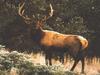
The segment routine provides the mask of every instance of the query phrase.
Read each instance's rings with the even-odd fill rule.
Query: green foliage
[[[65,72],[64,67],[60,66],[61,65],[57,66],[53,66],[39,65],[35,65],[34,62],[31,61],[32,58],[27,54],[21,53],[19,53],[16,51],[11,52],[5,51],[1,49],[0,52],[0,75],[78,75],[78,73],[70,72],[71,71],[66,71]]]

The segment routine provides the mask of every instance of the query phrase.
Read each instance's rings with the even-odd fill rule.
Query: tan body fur
[[[47,46],[52,46],[65,47],[63,46],[73,44],[76,38],[79,39],[82,45],[82,49],[84,49],[88,46],[88,42],[84,37],[77,35],[66,34],[68,35],[64,34],[62,34],[57,32],[45,30],[42,30],[45,35],[43,37],[40,42],[42,43],[40,44],[43,44]]]

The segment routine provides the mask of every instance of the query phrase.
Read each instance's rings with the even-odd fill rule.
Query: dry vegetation
[[[1,48],[0,53],[0,75],[80,75],[80,70],[81,66],[80,64],[82,63],[79,63],[74,72],[70,72],[69,70],[71,67],[73,63],[72,59],[70,62],[69,58],[66,65],[65,63],[66,67],[66,68],[57,60],[56,62],[53,58],[52,61],[53,65],[54,64],[53,66],[49,66],[45,65],[44,55],[40,53],[34,54],[33,52],[32,54],[20,53],[16,51],[12,51],[12,52],[5,51],[5,49],[3,48]],[[90,61],[86,60],[86,65],[85,69],[86,75],[100,75],[100,62],[99,64],[100,59],[99,58],[97,63],[96,61],[98,60],[95,57],[91,62],[93,63],[90,63]]]
[[[0,52],[0,75],[67,75],[65,74],[70,75],[77,75],[77,73],[70,72],[65,70],[63,66],[57,65],[50,66],[44,65],[46,64],[42,62],[44,62],[43,56],[40,55],[42,54],[30,54],[20,53],[16,51],[12,51],[12,52],[5,51],[5,49],[1,49]]]

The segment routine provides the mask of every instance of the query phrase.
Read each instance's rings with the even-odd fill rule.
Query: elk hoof
[[[79,74],[81,75],[85,75],[87,74],[83,71]]]

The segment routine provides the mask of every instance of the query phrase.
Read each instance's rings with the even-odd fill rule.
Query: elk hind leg
[[[81,60],[82,66],[81,73],[86,73],[84,72],[85,62],[84,57],[82,57]]]
[[[84,73],[84,69],[85,63],[84,62],[84,58],[81,59],[82,66],[81,73]]]
[[[84,57],[85,53],[84,51],[80,51],[80,56],[79,54],[81,63],[82,64],[81,73],[86,73],[84,72],[85,62],[85,55]]]
[[[75,59],[74,63],[70,71],[73,71],[78,63],[79,61],[78,57],[77,59]]]

